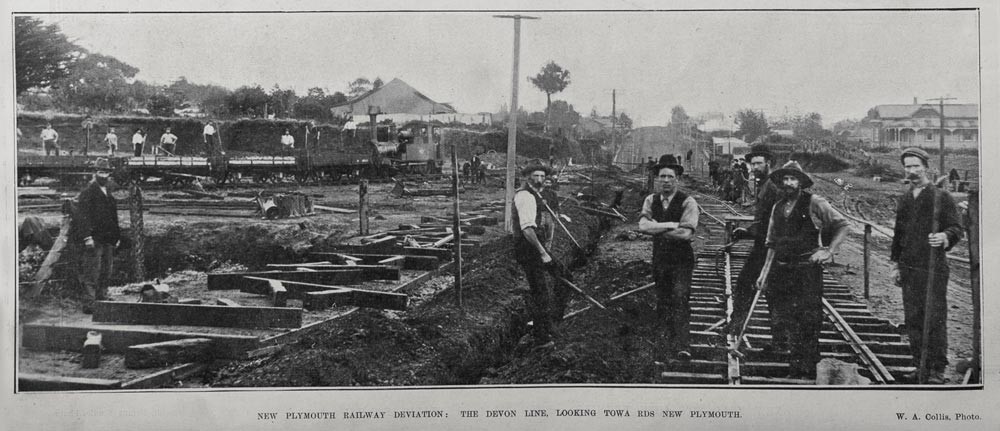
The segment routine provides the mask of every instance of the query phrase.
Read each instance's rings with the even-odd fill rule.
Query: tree
[[[763,112],[759,112],[749,109],[745,109],[738,112],[736,121],[739,126],[739,133],[744,136],[744,140],[748,142],[754,142],[758,137],[767,135],[770,131],[767,120]]]
[[[384,84],[383,80],[379,77],[375,77],[377,78],[372,82],[372,90],[377,89],[384,85]]]
[[[71,42],[61,33],[59,28],[56,24],[43,25],[39,19],[30,17],[16,16],[15,21],[15,59],[16,93],[20,94],[32,87],[47,87],[69,75],[76,61],[84,50]]]
[[[259,84],[252,87],[248,86],[242,86],[226,97],[226,104],[229,112],[238,115],[244,115],[252,117],[263,115],[265,104],[269,102],[269,97]]]
[[[359,77],[353,81],[348,84],[348,94],[352,99],[363,95],[372,89],[372,83],[367,78]]]
[[[690,118],[684,109],[681,105],[677,105],[672,108],[671,113],[671,119],[669,125],[675,128],[685,127],[690,120]]]
[[[169,117],[174,115],[175,101],[170,97],[164,94],[155,94],[150,96],[146,104],[146,108],[150,113],[152,115],[162,117]]]
[[[295,102],[298,98],[294,90],[290,89],[282,90],[276,82],[269,95],[269,103],[276,117],[288,117],[292,115]]]
[[[529,81],[537,87],[541,91],[545,93],[547,97],[546,114],[551,109],[551,95],[563,91],[570,83],[570,72],[564,69],[553,61],[549,61],[535,77],[529,77]]]
[[[76,61],[71,73],[54,84],[56,97],[63,106],[110,112],[123,112],[136,107],[145,105],[147,93],[136,95],[136,90],[142,91],[146,89],[143,84],[133,88],[132,82],[139,69],[110,56],[94,53],[84,53]]]

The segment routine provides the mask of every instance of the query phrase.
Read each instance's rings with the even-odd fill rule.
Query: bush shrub
[[[856,170],[855,175],[859,177],[864,177],[869,178],[879,176],[885,179],[889,179],[896,180],[900,179],[904,176],[902,172],[885,164],[877,162],[871,163],[865,162],[861,162]]]
[[[816,153],[793,152],[789,157],[790,160],[796,160],[807,172],[826,173],[841,171],[850,167],[850,164],[829,153],[824,152]]]

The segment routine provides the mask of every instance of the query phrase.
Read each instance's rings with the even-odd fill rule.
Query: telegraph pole
[[[939,101],[939,108],[940,122],[939,126],[940,144],[940,170],[937,176],[945,175],[945,141],[944,134],[945,126],[944,103],[945,100],[954,100],[957,98],[945,97],[927,99],[930,101]]]
[[[513,232],[512,219],[512,203],[514,192],[514,178],[516,167],[516,143],[518,100],[520,40],[520,31],[521,19],[540,19],[536,17],[517,15],[493,15],[497,18],[510,18],[514,20],[514,34],[512,80],[512,91],[510,113],[508,120],[508,136],[505,199],[505,207],[504,220],[506,232]]]
[[[612,125],[611,130],[611,147],[614,152],[612,156],[611,164],[613,165],[617,159],[618,153],[618,148],[616,144],[616,125],[617,121],[616,110],[616,91],[614,88],[612,91],[612,108],[611,121]]]

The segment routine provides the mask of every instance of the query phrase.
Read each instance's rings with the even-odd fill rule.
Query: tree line
[[[167,117],[176,115],[175,110],[195,109],[208,116],[220,118],[245,117],[268,117],[308,119],[324,122],[335,122],[329,108],[382,86],[381,77],[372,80],[362,77],[348,83],[346,92],[328,90],[320,87],[309,88],[303,96],[290,89],[283,89],[277,84],[266,90],[259,84],[247,85],[231,90],[221,86],[195,83],[182,76],[167,85],[151,83],[135,79],[139,69],[114,57],[90,51],[69,40],[60,30],[57,24],[46,24],[38,18],[19,16],[15,18],[15,66],[17,101],[24,109],[31,111],[54,110],[71,113],[132,114],[146,110],[150,115]]]

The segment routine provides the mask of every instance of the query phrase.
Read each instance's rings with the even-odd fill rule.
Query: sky
[[[979,103],[979,33],[977,11],[690,11],[686,12],[551,12],[530,14],[541,19],[522,21],[519,84],[519,104],[530,111],[545,109],[545,96],[527,81],[551,60],[570,71],[571,84],[552,100],[565,100],[584,116],[595,109],[604,116],[611,111],[612,90],[617,90],[617,111],[629,113],[638,126],[667,125],[672,107],[681,104],[690,115],[716,111],[729,115],[746,108],[763,111],[770,117],[819,111],[827,128],[840,119],[864,117],[868,109],[880,104],[909,103],[945,96],[958,98],[953,103]],[[450,103],[463,113],[493,111],[510,103],[513,48],[513,21],[485,12],[384,12],[376,13],[215,13],[67,14],[41,15],[44,21],[57,23],[65,34],[89,50],[113,56],[140,69],[137,79],[166,84],[182,76],[193,82],[217,84],[233,89],[243,85],[280,86],[304,94],[311,86],[346,92],[347,83],[358,77],[400,78],[438,102]]]

